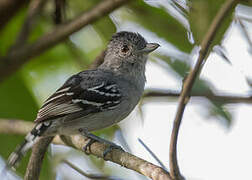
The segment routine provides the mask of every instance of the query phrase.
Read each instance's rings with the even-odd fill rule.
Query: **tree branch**
[[[30,158],[29,161],[26,171],[25,175],[24,180],[37,180],[39,179],[40,171],[42,164],[43,159],[45,154],[47,150],[47,148],[52,141],[54,137],[46,137],[41,139],[33,146],[32,151],[32,153]]]
[[[27,0],[1,0],[0,3],[0,29],[3,29],[4,27],[8,22],[18,11],[18,10],[28,2]]]
[[[179,100],[177,112],[175,118],[173,125],[173,129],[172,131],[170,145],[169,160],[171,175],[173,179],[183,179],[180,172],[177,160],[177,146],[178,134],[182,118],[185,108],[185,107],[188,102],[190,98],[190,92],[197,76],[199,73],[203,65],[203,63],[206,58],[206,57],[210,51],[211,44],[216,34],[217,30],[221,27],[221,23],[225,17],[232,9],[238,2],[240,0],[227,0],[220,9],[217,14],[209,28],[209,29],[202,41],[201,46],[201,48],[197,62],[193,70],[191,70],[188,76],[184,82],[181,94]]]
[[[131,0],[107,0],[101,2],[96,6],[92,9],[88,11],[66,24],[59,25],[54,29],[40,38],[35,42],[31,44],[26,45],[12,52],[7,56],[0,59],[0,81],[2,81],[7,77],[13,73],[20,67],[28,61],[28,59],[36,56],[40,54],[64,40],[70,35],[79,30],[85,26],[108,14],[125,3]]]
[[[33,123],[26,121],[14,120],[10,120],[0,119],[0,133],[5,134],[12,134],[23,135],[28,133],[33,127],[34,126]]]
[[[205,92],[199,92],[201,93],[195,92],[191,92],[189,95],[193,97],[206,98],[207,98],[214,101],[226,103],[248,103],[248,104],[252,103],[252,95],[250,96],[245,96],[227,95],[218,95]],[[150,89],[146,89],[144,93],[143,98],[170,97],[174,97],[176,98],[180,96],[180,92],[178,91],[169,90],[163,89],[156,89],[148,88]]]
[[[20,47],[25,44],[27,40],[32,29],[32,27],[34,23],[37,16],[40,12],[46,2],[46,0],[32,0],[29,5],[27,15],[25,19],[22,27],[21,30],[18,35],[17,39],[15,43],[10,49],[10,51],[15,51],[15,49]]]
[[[112,149],[112,151],[105,156],[104,160],[113,162],[120,165],[124,167],[135,171],[154,180],[171,180],[169,173],[162,169],[162,168],[144,160],[131,154],[118,149]],[[20,120],[12,120],[0,119],[0,133],[9,134],[21,134],[26,135],[32,128],[34,123]],[[53,142],[54,144],[70,146],[83,152],[83,148],[89,141],[89,139],[79,135],[75,135],[73,136],[66,136],[60,139],[59,136],[54,137]],[[98,157],[103,158],[103,152],[107,147],[104,143],[94,142],[90,147],[90,151],[88,147],[88,153]],[[33,150],[33,154],[36,154],[40,156],[46,152],[38,150],[40,149],[45,150],[47,146],[43,146],[43,148]]]
[[[135,156],[127,152],[117,149],[113,149],[112,151],[108,153],[104,159],[104,160],[113,162],[127,168],[135,171],[150,178],[154,180],[171,180],[169,173],[165,171],[161,168],[155,165]],[[82,150],[89,141],[89,139],[88,138],[84,138],[81,136],[78,135],[74,136],[68,137],[68,139],[63,141],[67,144],[73,144],[76,149]],[[105,144],[96,142],[92,144],[90,148],[87,152],[100,158],[104,158],[103,157],[104,150],[108,147]]]

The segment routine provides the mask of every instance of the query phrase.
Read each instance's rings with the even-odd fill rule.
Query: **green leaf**
[[[242,4],[244,5],[251,6],[252,6],[252,0],[244,0],[242,1],[238,2]]]
[[[17,34],[20,30],[24,19],[25,18],[25,14],[27,9],[24,8],[20,10],[14,18],[13,17],[9,23],[8,21],[8,23],[4,29],[0,31],[0,43],[1,41],[0,50],[0,55],[5,55],[7,51],[15,41],[16,39]]]
[[[205,1],[199,0],[190,0],[190,5],[189,17],[189,21],[192,33],[196,44],[200,44],[202,40],[209,28],[211,24],[217,13],[225,1],[226,0],[214,0],[216,1],[210,0],[203,0]],[[221,26],[218,31],[215,37],[213,42],[213,46],[220,43],[223,38],[223,36],[230,25],[232,21],[232,13],[229,13],[224,19],[221,24]]]
[[[73,57],[66,46],[66,44],[60,44],[49,50],[45,53],[35,58],[27,63],[22,69],[22,75],[29,89],[33,94],[39,104],[41,105],[45,99],[63,84],[65,80],[75,73],[78,72],[78,68],[74,62]]]
[[[222,118],[219,120],[224,120],[226,126],[229,127],[232,123],[232,116],[230,112],[226,109],[224,105],[226,104],[223,103],[214,101],[210,101],[212,102],[212,106],[210,110],[210,115],[213,116]]]
[[[168,64],[174,72],[176,72],[180,77],[185,78],[190,70],[190,67],[186,62],[174,59],[172,61],[170,57],[163,55],[157,54],[156,56]],[[213,116],[220,117],[225,120],[225,124],[229,127],[232,121],[232,117],[228,110],[223,106],[226,105],[222,102],[218,101],[214,101],[210,99],[208,99],[212,104],[211,108],[209,110],[209,114]],[[206,94],[206,93],[210,95],[214,94],[214,90],[213,92],[214,87],[211,83],[198,77],[197,78],[194,84],[191,92],[193,93],[202,94]]]
[[[174,59],[171,58],[165,55],[157,54],[155,54],[156,57],[160,59],[164,62],[168,64],[172,69],[173,71],[177,73],[180,77],[185,78],[185,76],[189,73],[190,69],[190,66],[185,62],[180,60]]]
[[[30,92],[25,85],[24,81],[20,78],[19,74],[15,74],[15,75],[11,77],[2,83],[0,85],[0,97],[1,101],[0,106],[0,118],[13,119],[20,119],[27,120],[31,121],[35,119],[38,107],[35,101]],[[9,156],[11,152],[15,150],[15,147],[23,141],[24,136],[11,135],[4,134],[0,134],[0,141],[2,144],[0,149],[0,153],[5,159]],[[29,157],[28,153],[22,161],[17,171],[23,175],[24,175]],[[46,173],[42,172],[41,179],[50,179],[50,166],[48,166],[48,160],[45,159],[45,164],[47,164],[45,168],[43,168]]]
[[[107,45],[107,42],[111,39],[112,35],[116,32],[116,28],[114,23],[113,22],[109,17],[110,16],[106,16],[97,21],[92,25],[99,34],[103,37],[105,45],[106,43]]]
[[[31,121],[35,119],[38,107],[31,93],[18,73],[8,79],[0,84],[0,97],[1,101],[0,106],[0,118],[20,119],[27,120]],[[10,135],[4,134],[0,134],[0,141],[2,144],[0,149],[0,153],[6,160],[9,154],[16,149],[14,148],[24,140],[24,136]],[[47,155],[43,163],[42,170],[40,178],[42,180],[51,179],[51,174],[52,176],[50,164]],[[26,170],[27,164],[29,159],[30,153],[28,153],[23,159],[17,171],[19,173],[23,176]]]
[[[87,0],[76,0],[72,1],[67,1],[66,4],[67,4],[66,11],[66,15],[69,20],[69,18],[71,19],[86,11],[90,10],[92,8],[98,3],[101,1],[99,0],[91,0],[93,1]]]
[[[3,83],[0,84],[0,97],[1,101],[0,106],[0,117],[3,118],[21,119],[26,120],[32,120],[36,117],[36,113],[38,109],[37,105],[30,93],[31,93],[27,88],[22,79],[18,74],[16,74],[3,82]]]
[[[129,7],[132,11],[126,15],[131,20],[135,21],[151,31],[155,33],[160,37],[165,39],[166,40],[171,43],[179,49],[185,52],[190,52],[193,46],[189,41],[187,37],[188,32],[187,31],[185,27],[176,19],[172,16],[168,14],[164,7],[160,6],[159,8],[151,6],[147,4],[142,1],[134,1],[136,2],[130,4]]]

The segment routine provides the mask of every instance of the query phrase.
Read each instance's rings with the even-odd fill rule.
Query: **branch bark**
[[[20,47],[25,44],[27,40],[32,29],[33,25],[35,22],[36,18],[44,6],[44,5],[46,2],[46,0],[32,0],[29,5],[27,15],[22,26],[21,30],[18,35],[17,39],[15,43],[10,49],[10,51],[15,50],[15,49]]]
[[[193,70],[191,70],[188,76],[184,82],[181,94],[179,100],[177,112],[175,118],[173,125],[173,129],[172,131],[170,144],[169,159],[171,177],[174,179],[183,179],[183,178],[180,172],[177,160],[177,143],[179,130],[185,108],[190,98],[190,92],[197,76],[203,66],[205,60],[210,51],[211,44],[216,34],[216,33],[221,25],[221,23],[225,17],[233,8],[239,1],[240,0],[227,0],[218,12],[211,25],[210,26],[208,31],[203,39],[201,43],[201,48],[197,62]]]
[[[154,180],[172,180],[169,173],[162,169],[162,168],[144,160],[131,154],[118,149],[114,149],[109,153],[107,154],[104,160],[113,162],[120,165],[124,167],[135,171]],[[0,119],[0,133],[11,134],[21,134],[26,135],[32,128],[34,123],[20,120],[12,120]],[[79,135],[75,135],[73,136],[68,136],[60,139],[57,135],[52,142],[56,144],[65,145],[70,146],[83,152],[83,148],[89,141],[89,139]],[[95,142],[88,149],[88,153],[103,159],[103,152],[107,147],[103,143]],[[48,144],[45,147],[43,144],[43,149],[39,144],[40,148],[33,149],[33,153],[40,156],[45,153],[46,148]],[[34,159],[29,161],[34,161],[33,166],[35,165]],[[38,163],[38,157],[36,161]],[[4,130],[8,129],[9,131]],[[44,151],[40,151],[41,149]]]
[[[54,137],[48,137],[41,139],[36,143],[32,149],[32,153],[30,158],[29,161],[26,171],[25,175],[24,180],[38,180],[39,178],[41,168],[43,159],[47,150],[47,148],[52,141]]]
[[[118,149],[114,149],[109,153],[108,153],[104,159],[104,160],[113,162],[127,168],[135,171],[154,180],[171,180],[169,173],[165,171],[161,168],[140,158],[133,155],[127,152]],[[71,136],[64,139],[64,143],[72,145],[75,149],[83,150],[83,148],[89,141],[89,139],[78,135],[74,135],[76,136]],[[100,158],[103,158],[103,153],[107,146],[101,143],[95,142],[90,147],[87,152]]]
[[[18,10],[28,2],[27,0],[1,0],[0,3],[0,29],[3,29],[4,27],[9,21],[18,11]]]
[[[91,23],[108,14],[117,8],[130,1],[131,0],[107,0],[101,2],[96,6],[92,9],[84,13],[70,22],[65,24],[59,25],[54,29],[40,38],[35,42],[31,44],[26,45],[12,52],[8,56],[0,58],[0,82],[4,80],[7,77],[12,74],[24,64],[31,58],[36,56],[44,52],[48,49],[54,46],[60,42],[64,40],[70,35],[79,30],[85,26]]]
[[[192,97],[207,98],[214,101],[226,103],[248,103],[248,104],[252,103],[252,95],[248,96],[227,95],[219,95],[203,92],[199,93],[191,92],[189,95]],[[169,90],[163,89],[154,89],[148,88],[150,89],[146,89],[144,93],[143,98],[149,98],[168,97],[175,97],[175,98],[179,97],[181,93],[178,91]]]

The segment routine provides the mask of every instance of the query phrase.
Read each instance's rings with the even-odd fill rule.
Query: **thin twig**
[[[54,0],[55,9],[54,14],[53,20],[54,20],[55,25],[58,25],[66,22],[66,10],[67,4],[66,0]],[[68,37],[64,42],[68,49],[72,55],[73,57],[74,62],[75,60],[77,67],[83,69],[87,69],[87,64],[82,60],[84,59],[81,54],[79,49],[78,48],[70,39],[70,37]]]
[[[101,52],[91,64],[90,63],[89,69],[94,69],[103,63],[106,51],[107,50],[105,50]]]
[[[28,1],[26,0],[1,0],[0,3],[0,32],[4,27],[17,12],[19,12],[19,8],[20,10],[24,5],[28,3]]]
[[[60,24],[65,21],[66,17],[65,18],[66,14],[66,0],[54,0],[55,9],[54,13],[54,17],[53,17],[55,25],[56,24]]]
[[[35,42],[31,44],[26,45],[14,51],[7,56],[0,59],[0,81],[2,81],[17,70],[31,58],[36,56],[44,52],[48,49],[52,47],[66,39],[70,35],[79,30],[85,26],[99,19],[108,14],[117,8],[130,1],[131,0],[105,0],[107,1],[102,1],[92,9],[86,12],[68,23],[64,24],[58,26],[50,32],[46,34],[40,38]]]
[[[228,95],[219,95],[213,94],[206,92],[191,92],[189,95],[194,98],[207,98],[210,100],[224,103],[228,104],[229,103],[248,103],[248,104],[252,103],[252,95],[246,96]],[[162,89],[158,89],[150,88],[148,89],[146,89],[144,93],[143,98],[149,98],[168,97],[173,97],[177,98],[180,96],[180,92],[178,91]]]
[[[21,30],[18,35],[17,39],[15,43],[10,49],[10,51],[12,51],[24,45],[26,42],[32,29],[33,25],[34,24],[37,17],[46,2],[46,0],[32,0],[29,5],[28,11],[22,27]]]
[[[88,178],[93,179],[109,180],[122,180],[121,178],[109,176],[104,175],[94,174],[87,173],[82,170],[73,164],[68,161],[64,159],[64,160],[61,161],[63,162],[69,166],[73,169],[75,170],[82,175]]]
[[[149,147],[139,138],[138,139],[138,140],[140,143],[150,154],[158,163],[163,169],[167,170],[167,169],[163,163],[161,161]]]
[[[84,59],[86,58],[82,56],[79,49],[76,46],[70,39],[67,39],[65,42],[66,45],[71,54],[72,54],[74,62],[78,65],[78,68],[85,69],[87,69],[88,68],[88,64],[86,63]]]
[[[184,82],[181,94],[179,100],[178,107],[173,126],[171,137],[170,145],[169,160],[171,175],[173,179],[183,179],[183,178],[180,172],[177,160],[177,146],[178,134],[183,114],[186,105],[190,98],[189,95],[194,83],[196,78],[200,71],[204,63],[203,63],[210,51],[211,44],[216,34],[217,30],[221,27],[221,23],[226,16],[233,8],[239,1],[240,0],[227,0],[220,9],[217,14],[209,28],[208,31],[203,39],[201,44],[201,48],[197,62],[193,70],[191,70],[188,76]]]
[[[103,152],[107,147],[104,143],[95,142],[90,146],[90,150],[88,147],[88,153],[104,159],[105,160],[113,162],[120,165],[124,167],[135,171],[141,174],[154,180],[172,180],[168,172],[167,172],[160,167],[153,164],[142,159],[131,154],[118,149],[113,149],[107,154],[105,158],[103,156]],[[59,145],[65,145],[70,146],[81,151],[83,151],[83,147],[89,143],[89,139],[79,135],[75,135],[73,136],[65,136],[65,137],[64,141],[60,140],[59,136],[57,136],[53,139],[53,143],[55,143]],[[0,127],[2,127],[2,129],[0,129],[0,134],[2,133],[1,130],[3,130],[6,125],[9,129],[10,128],[9,123],[13,123],[13,130],[12,129],[9,133],[5,131],[3,132],[6,134],[14,134],[16,130],[17,133],[24,132],[24,134],[27,134],[31,129],[27,131],[26,127],[28,123],[31,128],[33,127],[33,123],[31,122],[27,122],[20,120],[9,120],[1,119],[0,122]],[[17,122],[19,126],[14,125]],[[17,129],[21,129],[22,130],[17,130]],[[47,148],[42,148],[45,149]]]

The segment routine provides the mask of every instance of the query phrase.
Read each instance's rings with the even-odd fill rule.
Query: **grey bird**
[[[145,84],[145,68],[148,54],[158,48],[160,44],[154,43],[148,43],[140,34],[131,32],[122,31],[113,35],[108,45],[105,54],[104,61],[96,70],[86,70],[72,76],[53,94],[46,100],[38,112],[34,127],[31,132],[27,134],[23,143],[17,147],[15,152],[10,155],[7,164],[10,167],[15,167],[22,157],[33,145],[40,138],[50,136],[54,136],[57,134],[64,135],[77,134],[81,133],[86,136],[94,140],[101,141],[104,140],[90,133],[92,131],[97,130],[111,126],[119,122],[129,115],[129,114],[135,107],[139,101],[143,93]]]

